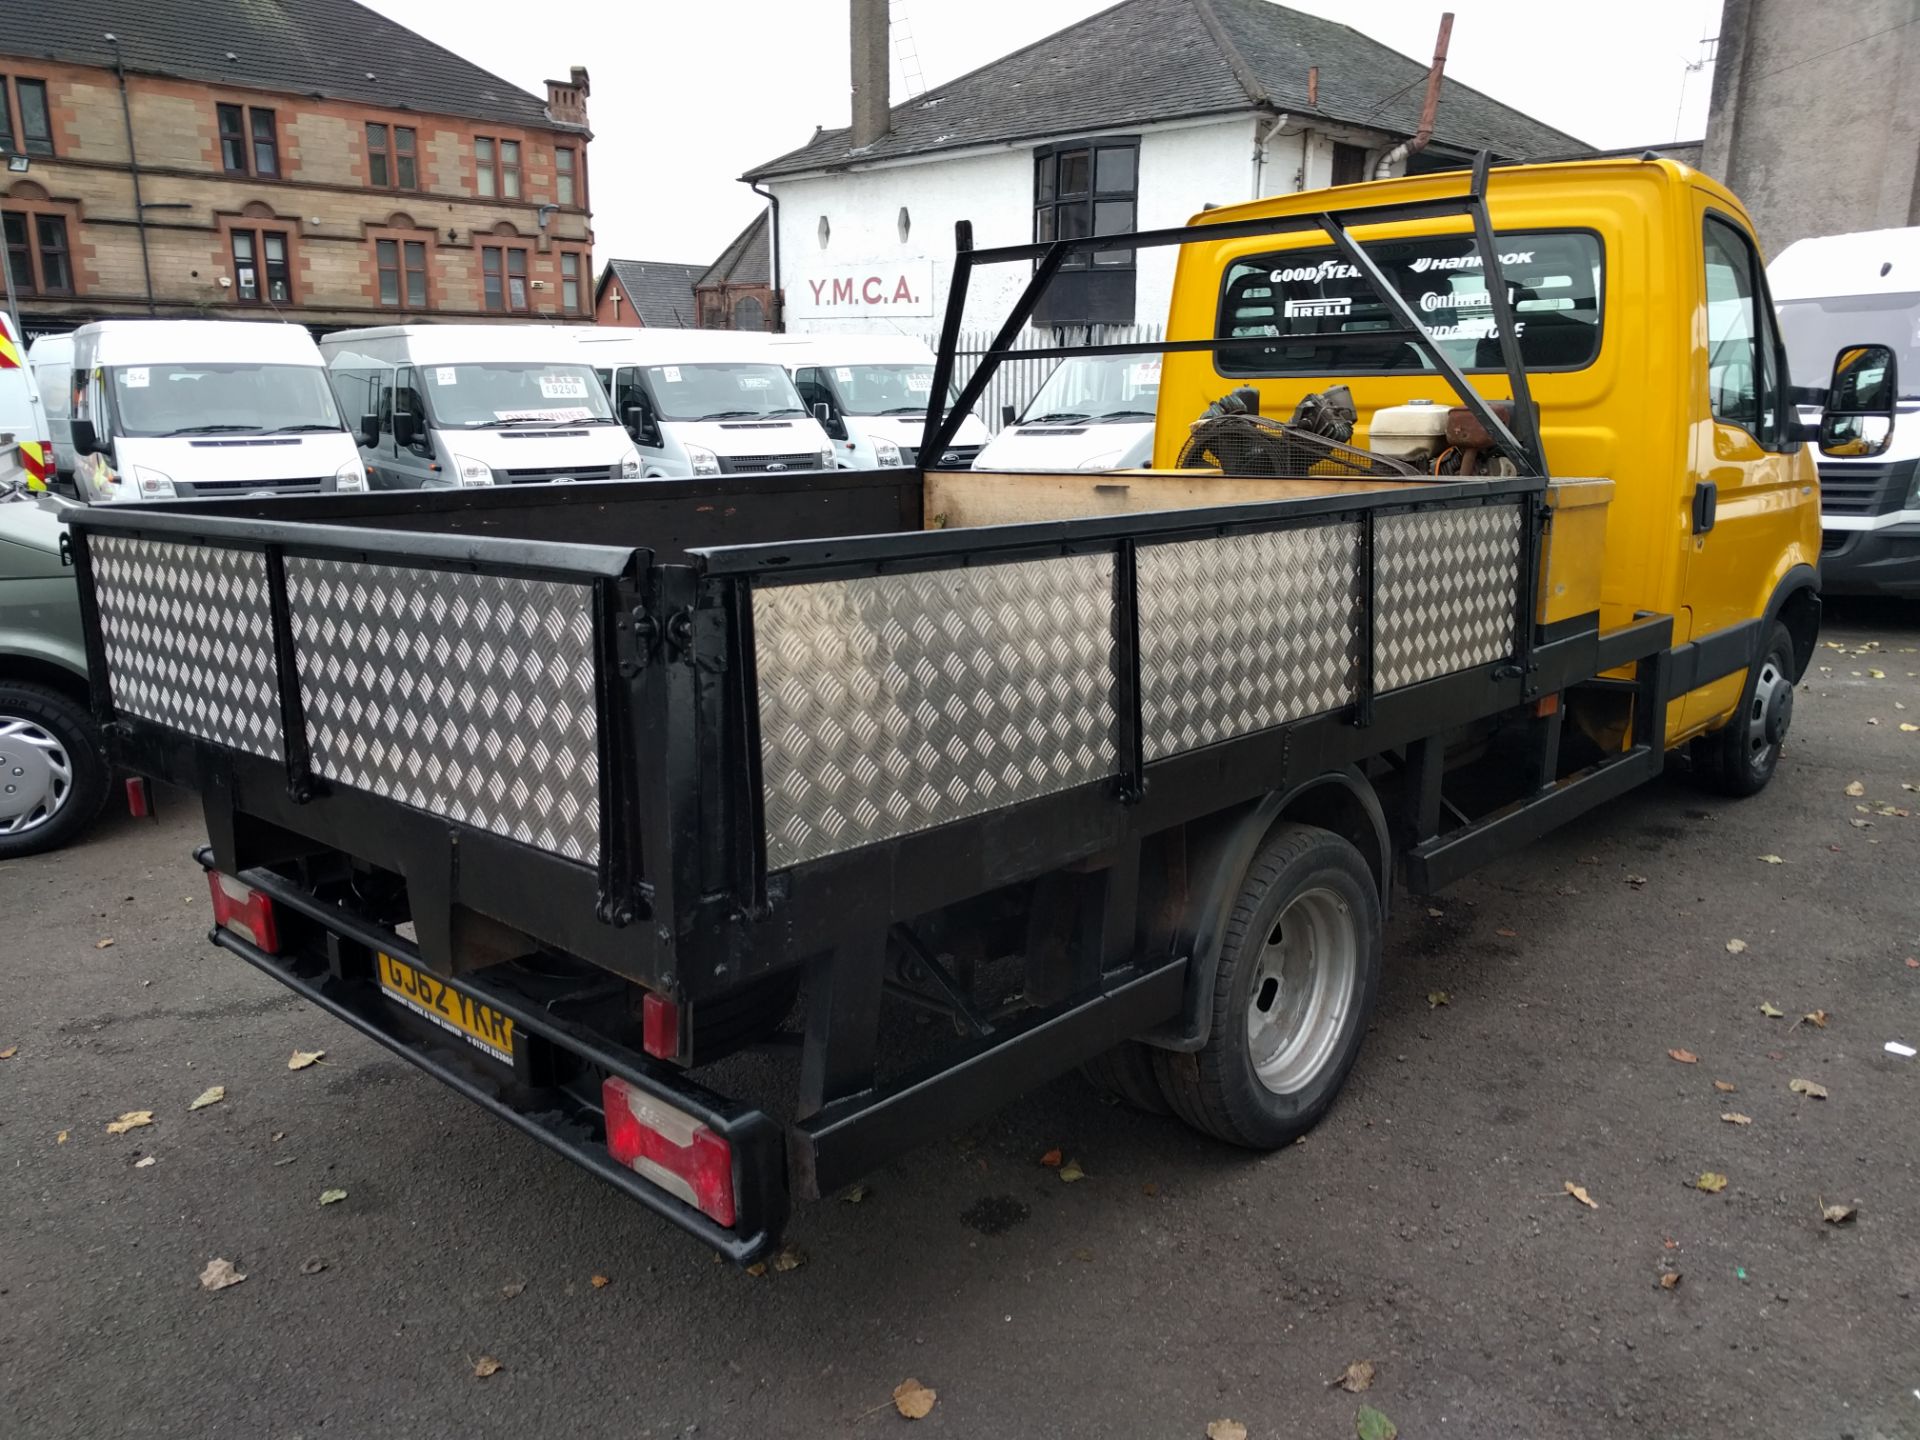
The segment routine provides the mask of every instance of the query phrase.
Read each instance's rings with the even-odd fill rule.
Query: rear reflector
[[[643,1048],[648,1054],[661,1059],[674,1059],[679,1052],[680,1008],[676,1003],[658,994],[647,993],[642,1000],[643,1022]]]
[[[129,815],[134,818],[147,818],[153,813],[147,782],[144,778],[130,777],[124,782]]]
[[[274,910],[270,900],[239,881],[218,871],[208,871],[208,877],[216,925],[240,935],[268,954],[277,954],[279,949]]]
[[[661,1102],[616,1076],[602,1082],[607,1150],[615,1160],[727,1227],[735,1224],[736,1211],[730,1143],[690,1116]]]

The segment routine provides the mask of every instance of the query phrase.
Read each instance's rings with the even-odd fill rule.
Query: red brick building
[[[596,288],[594,320],[599,325],[665,328],[695,328],[696,322],[694,283],[707,269],[707,265],[613,259],[608,261]]]
[[[57,331],[105,315],[285,317],[324,329],[410,319],[591,320],[594,301],[585,68],[533,96],[351,0],[306,0],[284,8],[237,0],[60,0],[10,6],[0,40],[0,219],[22,318],[29,332]]]

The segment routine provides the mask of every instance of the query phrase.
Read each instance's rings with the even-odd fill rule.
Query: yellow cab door
[[[1703,673],[1712,671],[1737,637],[1759,646],[1765,637],[1738,636],[1738,628],[1762,615],[1799,524],[1795,503],[1798,442],[1791,440],[1785,366],[1760,254],[1745,226],[1695,190],[1695,219],[1703,243],[1692,382],[1696,391],[1690,471],[1679,488],[1679,527],[1687,553],[1676,635],[1700,646]],[[1738,706],[1748,671],[1744,665],[1685,696],[1678,723],[1683,731],[1711,725]]]

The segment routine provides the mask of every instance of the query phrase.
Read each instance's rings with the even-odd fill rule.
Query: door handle
[[[1697,535],[1705,534],[1714,527],[1717,515],[1717,485],[1713,482],[1702,481],[1696,484],[1692,501],[1692,534]]]

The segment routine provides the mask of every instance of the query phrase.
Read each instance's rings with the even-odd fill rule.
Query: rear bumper
[[[1871,530],[1829,530],[1824,533],[1820,567],[1822,589],[1825,594],[1920,597],[1920,526],[1900,525]]]
[[[269,954],[228,929],[214,928],[208,938],[514,1127],[584,1168],[737,1263],[751,1263],[778,1245],[789,1211],[783,1129],[764,1113],[736,1104],[582,1025],[559,1017],[551,1001],[539,1002],[489,972],[439,978],[454,990],[509,1016],[520,1035],[512,1074],[426,1026],[385,998],[373,978],[373,953],[381,950],[426,969],[416,949],[397,933],[365,923],[266,870],[249,870],[239,878],[272,900],[281,919],[281,954]],[[727,1228],[612,1159],[605,1148],[599,1083],[614,1074],[654,1098],[689,1115],[729,1142],[733,1155],[737,1219]],[[202,849],[195,858],[212,870],[212,854]]]

